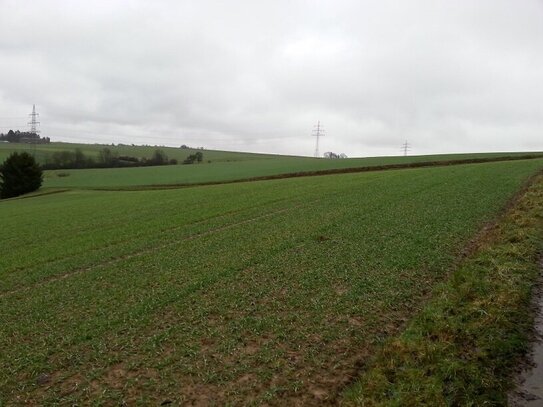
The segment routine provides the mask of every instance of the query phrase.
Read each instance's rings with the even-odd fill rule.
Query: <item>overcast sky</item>
[[[398,155],[405,139],[412,145],[412,154],[483,151],[543,151],[543,0],[277,1],[77,1],[42,1],[0,0],[0,133],[12,128],[27,129],[27,115],[35,104],[40,115],[42,134],[56,141],[202,146],[214,149],[312,155],[316,144],[310,132],[319,119],[327,133],[321,140],[321,151],[345,152],[348,156]]]

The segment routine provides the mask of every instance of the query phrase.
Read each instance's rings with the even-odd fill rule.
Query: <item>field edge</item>
[[[513,371],[528,349],[533,328],[534,314],[531,305],[532,294],[539,276],[539,264],[543,243],[543,175],[541,171],[498,219],[495,227],[490,228],[481,236],[475,251],[467,256],[448,280],[436,289],[430,301],[400,335],[385,342],[374,357],[363,368],[355,383],[346,389],[340,397],[341,404],[368,406],[395,405],[507,405],[507,392],[513,387]]]

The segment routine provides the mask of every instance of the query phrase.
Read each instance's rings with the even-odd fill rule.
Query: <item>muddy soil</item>
[[[519,407],[543,407],[543,257],[540,262],[541,270],[541,278],[534,302],[536,309],[535,332],[535,339],[532,345],[532,349],[518,377],[518,384],[514,392],[510,393],[509,402],[510,406]]]

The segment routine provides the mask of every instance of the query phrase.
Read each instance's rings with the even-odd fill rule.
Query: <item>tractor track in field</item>
[[[0,202],[6,202],[18,200],[27,199],[45,196],[50,195],[58,194],[67,192],[71,190],[70,188],[63,188],[59,189],[55,189],[42,191],[35,193],[31,193],[11,198],[7,198],[0,200]]]
[[[307,203],[295,205],[290,207],[284,208],[237,222],[225,225],[202,232],[187,236],[181,239],[148,248],[117,257],[112,258],[106,261],[94,264],[90,266],[75,269],[61,275],[56,275],[38,282],[31,285],[0,293],[0,298],[4,298],[16,294],[24,292],[52,283],[66,279],[73,276],[85,273],[97,268],[106,267],[117,263],[121,261],[129,260],[155,251],[174,246],[182,242],[188,241],[207,236],[253,222],[297,209],[319,201],[314,200]]]
[[[185,224],[168,227],[160,229],[155,233],[160,234],[170,232],[174,232],[188,226],[192,226],[204,223],[208,221],[223,218],[227,216],[239,214],[246,210],[258,208],[258,204],[257,205],[237,210],[232,210],[211,216],[207,218],[198,220]],[[51,265],[63,261],[75,258],[84,253],[86,254],[100,251],[106,248],[105,246],[101,246],[88,249],[83,252],[78,252],[65,256],[52,258],[39,264],[35,264],[33,265],[42,267]],[[149,236],[145,233],[140,233],[140,234],[108,243],[106,247],[113,247],[144,237]],[[20,266],[8,271],[12,273],[28,269],[24,266]],[[78,236],[82,234],[88,233],[88,228],[87,228],[71,236]],[[108,228],[108,230],[119,228],[118,227],[117,223],[113,226]],[[287,199],[270,202],[273,204],[284,201]]]

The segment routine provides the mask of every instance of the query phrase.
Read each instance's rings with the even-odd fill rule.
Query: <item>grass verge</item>
[[[533,326],[533,314],[531,310],[531,295],[539,274],[538,260],[543,246],[543,175],[540,174],[480,242],[479,249],[465,260],[446,283],[438,287],[433,298],[400,336],[385,342],[376,355],[366,366],[359,379],[343,393],[342,402],[347,405],[379,406],[438,405],[507,405],[507,391],[512,387],[512,373],[521,356],[527,351]]]

